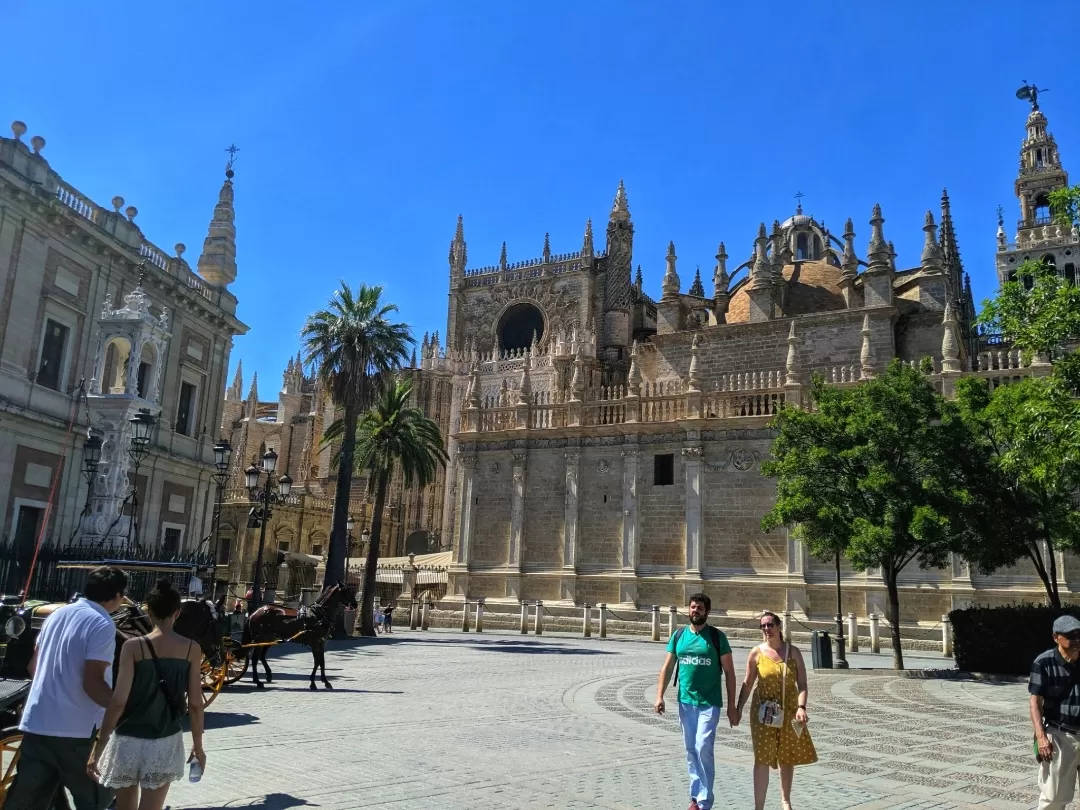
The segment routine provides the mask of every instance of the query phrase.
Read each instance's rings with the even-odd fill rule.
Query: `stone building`
[[[759,521],[774,501],[774,484],[759,473],[771,446],[770,418],[781,405],[803,403],[813,373],[843,387],[875,376],[892,360],[933,363],[933,380],[949,396],[961,374],[987,378],[994,385],[1049,369],[1041,362],[1023,368],[1016,353],[976,335],[970,281],[963,267],[947,194],[920,219],[924,246],[919,256],[902,262],[888,239],[880,206],[872,210],[862,250],[851,218],[838,235],[802,211],[760,226],[742,261],[730,257],[722,241],[716,254],[710,295],[698,274],[688,289],[680,277],[676,247],[668,243],[660,297],[653,299],[631,275],[634,229],[626,189],[620,184],[610,212],[603,246],[596,246],[591,222],[586,223],[580,250],[554,256],[546,238],[542,257],[508,264],[505,245],[497,265],[470,269],[461,219],[450,249],[450,298],[445,348],[437,335],[423,342],[420,379],[442,397],[438,418],[448,433],[451,458],[441,522],[427,524],[453,552],[449,598],[485,598],[491,605],[537,599],[557,604],[606,603],[613,605],[685,604],[687,594],[704,589],[721,611],[790,610],[797,616],[825,617],[834,612],[833,566],[811,558],[785,530],[762,533]],[[1077,232],[1049,222],[1044,193],[1067,183],[1045,116],[1035,107],[1028,119],[1016,189],[1022,216],[1016,240],[1010,244],[999,227],[999,277],[1024,258],[1048,255],[1073,280]],[[954,605],[1041,597],[1043,586],[1027,566],[981,576],[958,558],[947,571],[908,569],[901,580],[906,615],[935,622]],[[862,615],[885,607],[885,591],[879,572],[844,571],[845,607]],[[1071,591],[1079,570],[1073,560],[1060,559],[1063,582]]]
[[[63,180],[44,157],[45,140],[37,135],[25,144],[26,125],[15,121],[11,138],[0,138],[0,381],[0,511],[4,552],[25,563],[43,529],[46,542],[126,543],[137,490],[137,540],[166,554],[195,549],[209,530],[212,513],[212,446],[223,411],[222,399],[233,337],[248,330],[236,317],[237,298],[227,289],[236,276],[232,170],[221,187],[195,273],[186,262],[182,243],[170,254],[148,241],[136,223],[137,209],[114,196],[111,207],[102,207]],[[147,452],[136,477],[130,456],[130,419],[143,409],[155,418]],[[83,446],[89,430],[104,441],[90,492],[83,477]]]

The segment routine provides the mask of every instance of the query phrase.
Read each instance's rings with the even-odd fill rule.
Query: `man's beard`
[[[692,625],[696,626],[700,626],[706,623],[707,615],[699,614],[692,614],[690,617],[690,621]]]

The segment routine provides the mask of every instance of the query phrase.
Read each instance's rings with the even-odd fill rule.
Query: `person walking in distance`
[[[89,572],[83,596],[74,603],[57,608],[44,622],[29,665],[32,682],[19,727],[24,734],[16,774],[4,802],[5,810],[45,810],[51,806],[57,791],[66,788],[71,794],[77,810],[104,810],[112,800],[112,793],[89,776],[85,767],[99,726],[112,697],[112,665],[115,653],[116,630],[109,613],[119,609],[127,584],[127,576],[115,567],[101,567]]]
[[[765,641],[750,652],[745,679],[740,689],[737,710],[739,717],[753,688],[750,724],[755,759],[754,772],[755,810],[763,810],[770,777],[770,769],[780,769],[782,810],[791,810],[791,791],[795,766],[817,762],[817,755],[807,727],[807,675],[801,651],[784,639],[782,624],[777,614],[765,611],[760,615],[760,628]]]
[[[1036,758],[1039,765],[1038,781],[1040,788],[1039,810],[1063,810],[1073,799],[1080,763],[1080,630],[1080,620],[1064,614],[1052,624],[1052,636],[1056,646],[1036,657],[1033,662],[1029,682],[1029,709],[1035,737]]]
[[[696,593],[689,598],[690,627],[681,627],[672,635],[667,647],[667,654],[659,674],[655,711],[662,715],[666,709],[664,697],[672,673],[676,671],[679,699],[679,719],[683,734],[690,780],[690,810],[711,810],[714,806],[714,742],[726,691],[727,699],[727,716],[731,727],[737,726],[739,721],[735,708],[735,676],[731,647],[724,633],[707,623],[712,601],[705,593]]]
[[[171,783],[183,778],[186,761],[197,760],[200,768],[205,768],[206,758],[202,747],[203,725],[203,705],[201,675],[202,650],[196,643],[174,632],[173,626],[181,608],[181,595],[168,580],[162,579],[147,599],[147,609],[155,627],[148,635],[126,641],[122,648],[115,692],[104,718],[101,734],[86,764],[87,772],[105,786],[117,790],[117,810],[160,810],[163,806]],[[183,714],[189,714],[193,742],[190,757],[185,757],[182,724]]]

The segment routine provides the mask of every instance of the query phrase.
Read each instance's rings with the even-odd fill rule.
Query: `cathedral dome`
[[[795,227],[801,226],[808,227],[817,225],[811,217],[802,213],[800,208],[800,212],[790,217],[782,223],[781,228],[785,230]]]
[[[781,317],[785,317],[845,309],[841,281],[842,269],[826,261],[802,261],[797,264],[784,265],[783,274],[787,286]],[[748,285],[744,283],[732,294],[726,316],[726,323],[749,323],[749,306]]]

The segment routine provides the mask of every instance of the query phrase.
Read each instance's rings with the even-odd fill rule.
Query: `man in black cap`
[[[1030,714],[1034,729],[1039,767],[1038,781],[1041,791],[1039,810],[1064,810],[1073,798],[1080,765],[1080,641],[1080,619],[1065,614],[1054,621],[1052,631],[1056,647],[1038,656],[1033,663],[1029,682]]]

